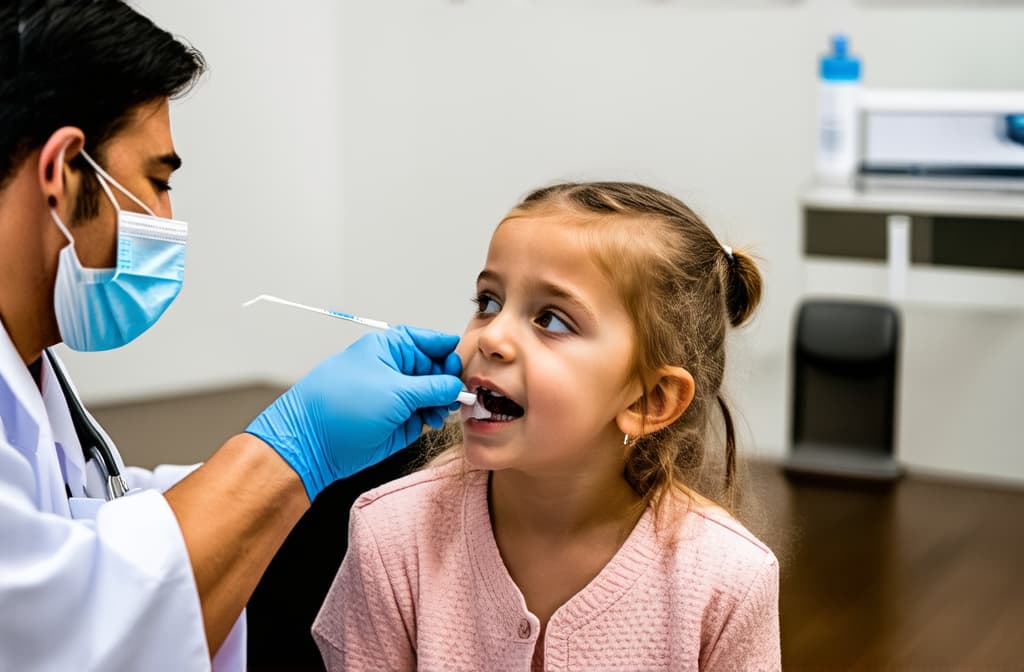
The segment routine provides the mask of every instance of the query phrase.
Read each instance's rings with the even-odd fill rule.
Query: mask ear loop
[[[155,213],[144,203],[133,194],[121,185],[113,178],[90,157],[87,152],[83,149],[81,153],[83,157],[96,172],[99,183],[119,214],[121,210],[107,183],[108,182],[145,211],[149,216],[156,217]]]

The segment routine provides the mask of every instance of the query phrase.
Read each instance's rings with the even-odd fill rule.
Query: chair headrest
[[[895,356],[899,341],[899,314],[892,306],[849,301],[815,300],[805,302],[800,308],[797,321],[796,342],[798,350],[812,356],[830,360],[850,363],[871,361]]]

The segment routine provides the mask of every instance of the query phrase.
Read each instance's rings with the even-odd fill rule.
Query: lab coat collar
[[[3,426],[4,439],[6,443],[24,456],[35,473],[35,491],[33,495],[38,509],[69,517],[70,511],[51,427],[42,396],[26,366],[18,354],[5,328],[0,328],[0,422]]]
[[[27,367],[18,353],[6,330],[5,326],[0,320],[0,415],[3,419],[4,431],[9,442],[27,455],[35,454],[38,444],[38,431],[29,431],[25,428],[6,425],[20,422],[23,415],[17,412],[19,406],[39,428],[46,427],[49,423],[42,396]],[[26,446],[15,443],[22,437],[31,438]]]
[[[4,326],[0,320],[0,418],[7,441],[28,456],[37,452],[43,434],[49,431],[50,438],[57,447],[64,467],[63,474],[77,497],[86,491],[86,461],[61,388],[48,358],[43,355],[41,373],[41,391],[17,351]],[[24,417],[26,412],[36,427],[32,428],[14,426]],[[109,445],[113,445],[103,430],[97,426]],[[120,465],[121,461],[115,449],[114,454]],[[76,395],[73,383],[68,382]],[[57,357],[57,366],[63,365]],[[89,421],[96,421],[88,414]],[[17,407],[24,411],[19,414]]]

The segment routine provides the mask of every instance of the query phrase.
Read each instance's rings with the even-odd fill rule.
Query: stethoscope
[[[121,473],[111,447],[85,410],[80,400],[68,381],[60,364],[52,353],[47,348],[46,355],[66,401],[74,429],[86,460],[94,459],[106,481],[107,500],[111,500],[125,495],[128,491],[128,486]]]

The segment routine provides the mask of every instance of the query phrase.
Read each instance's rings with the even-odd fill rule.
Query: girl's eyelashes
[[[551,310],[543,310],[535,321],[536,324],[549,332],[556,334],[569,334],[576,332],[570,325],[567,319],[564,319]]]
[[[494,297],[487,294],[482,293],[472,299],[473,303],[475,303],[477,307],[476,312],[479,315],[489,315],[497,313],[500,309],[500,305]]]
[[[562,315],[557,310],[546,308],[539,312],[538,316],[532,322],[547,332],[556,335],[576,333],[576,329],[569,318]],[[487,293],[482,293],[471,299],[476,306],[476,317],[485,317],[492,316],[501,311],[502,307],[498,299]]]

